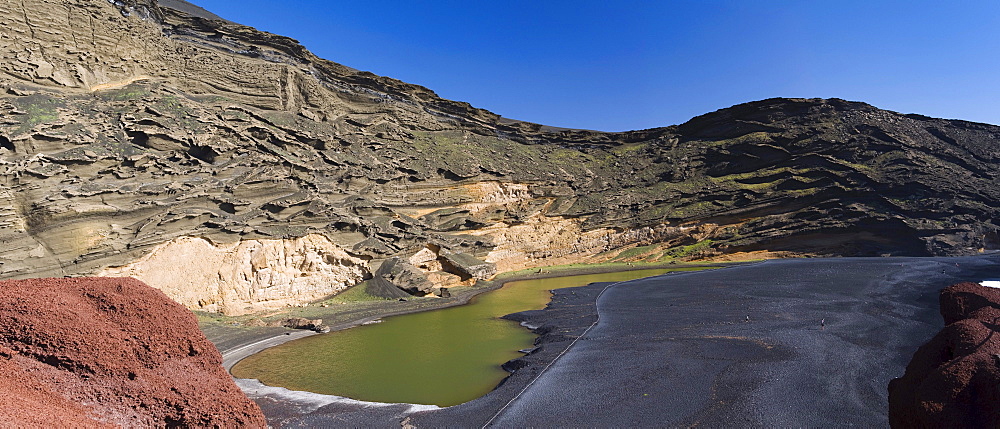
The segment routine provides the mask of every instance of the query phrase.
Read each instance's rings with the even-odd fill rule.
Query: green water
[[[508,374],[499,365],[523,355],[516,350],[531,347],[536,336],[515,322],[499,319],[503,315],[521,311],[544,308],[550,299],[549,290],[584,285],[595,282],[614,282],[652,276],[675,270],[645,270],[511,282],[499,289],[475,297],[466,305],[387,318],[383,322],[305,338],[262,351],[239,362],[231,371],[238,378],[255,378],[268,385],[376,402],[429,404],[449,406],[466,402],[488,393]]]

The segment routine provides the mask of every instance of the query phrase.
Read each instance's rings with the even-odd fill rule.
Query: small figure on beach
[[[820,322],[821,328],[821,330],[825,330],[825,318],[823,320],[822,318]]]
[[[750,317],[748,314],[745,319],[746,322],[750,322]]]

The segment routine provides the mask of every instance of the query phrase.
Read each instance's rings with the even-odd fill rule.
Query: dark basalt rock
[[[458,275],[464,278],[488,279],[494,276],[497,272],[495,264],[485,262],[465,253],[458,253],[446,251],[442,251],[440,254],[445,271]]]
[[[502,369],[510,373],[512,373],[520,369],[530,366],[530,364],[528,361],[521,359],[514,359],[509,361],[508,361],[501,365]]]
[[[413,295],[422,295],[427,293],[435,287],[421,270],[398,257],[394,257],[384,261],[374,275],[373,279],[369,281],[368,293],[372,295],[387,298],[407,297]],[[400,295],[399,291],[407,292]],[[395,292],[390,289],[396,288]]]
[[[889,385],[889,415],[891,427],[900,428],[927,427],[1000,427],[1000,361],[1000,295],[997,290],[972,283],[960,283],[942,290],[940,297],[942,315],[947,322],[947,326],[926,344],[920,347],[909,364],[903,377],[892,380]]]

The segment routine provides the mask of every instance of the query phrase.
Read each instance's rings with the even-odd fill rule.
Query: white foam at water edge
[[[1000,280],[985,280],[980,283],[982,286],[994,288],[1000,288]]]
[[[371,407],[380,407],[405,405],[410,407],[407,413],[412,413],[440,409],[440,407],[433,405],[411,404],[385,403],[361,401],[339,396],[321,394],[310,392],[289,390],[285,388],[266,385],[255,379],[243,379],[235,378],[234,380],[243,392],[249,396],[275,396],[295,403],[300,406],[310,408],[310,413],[324,406],[335,403],[347,404]]]

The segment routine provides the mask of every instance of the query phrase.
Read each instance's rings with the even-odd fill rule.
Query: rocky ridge
[[[180,0],[28,0],[0,2],[0,178],[0,278],[116,273],[139,276],[192,308],[238,314],[313,300],[375,275],[383,261],[395,257],[416,269],[415,283],[399,285],[424,294],[477,277],[447,262],[451,259],[502,271],[577,262],[691,259],[747,252],[805,255],[959,255],[997,248],[1000,187],[995,186],[1000,127],[889,112],[862,103],[833,99],[771,99],[718,110],[676,126],[620,133],[557,129],[508,119],[464,103],[441,99],[429,89],[360,71],[318,58],[293,40],[231,23]],[[245,258],[186,259],[191,278],[219,277],[191,288],[143,263],[184,260],[190,247],[243,250]],[[251,262],[274,258],[278,248],[286,254],[278,263],[264,267]],[[323,245],[303,248],[306,237]]]

